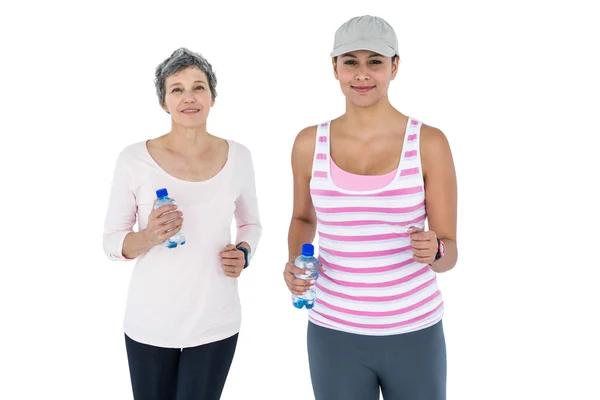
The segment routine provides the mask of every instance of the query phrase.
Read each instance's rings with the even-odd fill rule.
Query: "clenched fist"
[[[245,262],[245,257],[242,251],[237,249],[235,245],[229,243],[219,254],[221,261],[222,267],[224,271],[225,275],[230,277],[235,278],[239,277],[241,273],[244,268]]]
[[[410,236],[412,249],[414,254],[414,260],[424,264],[431,264],[435,261],[435,257],[438,251],[438,242],[436,233],[432,231],[425,231],[412,225],[407,232]]]

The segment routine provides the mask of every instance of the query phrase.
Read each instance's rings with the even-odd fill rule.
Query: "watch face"
[[[445,247],[443,241],[440,240],[439,247],[440,253],[442,257],[444,254]]]

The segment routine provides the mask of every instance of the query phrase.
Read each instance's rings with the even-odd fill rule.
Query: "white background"
[[[164,134],[170,127],[170,118],[158,106],[153,84],[154,68],[180,45],[201,53],[212,63],[218,78],[218,98],[209,118],[209,132],[247,144],[253,153],[264,233],[252,266],[239,278],[244,318],[237,351],[222,399],[312,399],[305,340],[306,313],[293,308],[281,274],[287,255],[287,232],[292,206],[291,148],[295,135],[303,128],[337,116],[344,111],[344,99],[331,71],[329,54],[336,28],[354,15],[381,15],[397,29],[402,65],[388,95],[396,108],[444,131],[453,149],[459,185],[458,266],[438,278],[446,303],[445,326],[448,351],[448,399],[600,399],[598,325],[600,262],[598,251],[598,184],[599,28],[591,2],[523,1],[481,2],[449,1],[343,1],[306,2],[142,2],[31,2],[0,6],[2,96],[0,111],[2,195],[0,302],[0,399],[132,399],[121,324],[128,282],[134,263],[111,263],[102,252],[102,231],[112,173],[118,152],[126,145]]]

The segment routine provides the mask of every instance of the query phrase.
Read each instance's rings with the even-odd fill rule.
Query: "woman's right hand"
[[[308,280],[297,278],[294,274],[302,275],[306,272],[303,269],[299,268],[290,260],[286,265],[283,273],[284,279],[291,293],[298,295],[304,294],[310,287],[314,285],[316,281],[314,279]]]
[[[165,205],[152,210],[148,218],[148,222],[147,227],[143,230],[148,241],[154,246],[161,244],[181,230],[183,220],[181,211],[177,211],[177,205]],[[155,199],[153,207],[156,205],[157,199]]]

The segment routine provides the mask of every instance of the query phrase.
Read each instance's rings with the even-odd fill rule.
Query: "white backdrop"
[[[252,266],[239,278],[243,309],[242,333],[222,399],[312,399],[305,340],[306,313],[293,308],[281,274],[287,256],[286,239],[292,204],[291,148],[295,135],[303,128],[342,114],[345,102],[331,71],[329,53],[337,27],[352,16],[370,14],[382,16],[395,27],[399,38],[401,67],[389,94],[392,104],[401,111],[443,130],[449,139],[456,163],[459,187],[458,266],[439,278],[446,305],[445,326],[448,351],[448,399],[600,399],[600,388],[594,382],[600,372],[599,315],[598,197],[592,189],[598,182],[599,30],[589,2],[525,1],[483,2],[453,1],[344,1],[309,2],[111,2],[14,2],[0,6],[2,96],[0,113],[3,228],[0,285],[1,322],[0,399],[132,399],[121,325],[128,282],[134,264],[109,262],[102,252],[102,231],[112,173],[118,152],[128,144],[161,135],[169,130],[170,118],[159,108],[153,86],[154,67],[181,45],[201,53],[212,63],[218,77],[218,98],[209,118],[209,132],[244,143],[253,153],[264,233]]]

